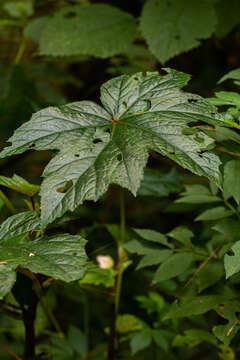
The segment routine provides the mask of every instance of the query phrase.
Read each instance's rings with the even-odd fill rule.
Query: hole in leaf
[[[70,181],[67,181],[65,185],[61,187],[57,188],[57,192],[62,193],[66,193],[71,187],[72,189],[73,184],[72,180],[68,180]]]
[[[199,100],[191,98],[187,100],[189,103],[195,103]]]
[[[138,78],[137,77],[133,77],[134,80],[138,81]]]
[[[34,143],[30,145],[30,148],[33,148],[37,145]]]
[[[64,15],[64,18],[73,18],[77,16],[77,14],[73,11],[71,11],[67,13]]]
[[[119,162],[123,160],[123,158],[122,154],[118,154],[117,157],[117,159]]]
[[[79,157],[81,155],[77,154],[74,154],[75,157]]]
[[[174,151],[169,152],[170,155],[176,155],[176,152]]]
[[[227,251],[227,255],[232,256],[234,256],[234,254],[233,250],[229,249],[231,250]]]
[[[110,128],[106,128],[108,129],[105,129],[106,134],[107,133],[111,133],[111,132]]]
[[[103,142],[103,140],[99,138],[97,138],[93,140],[94,145],[95,144]]]

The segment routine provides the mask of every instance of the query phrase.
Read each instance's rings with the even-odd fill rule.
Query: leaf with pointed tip
[[[226,273],[226,279],[227,279],[236,273],[240,271],[240,241],[238,241],[232,246],[231,250],[233,251],[234,255],[231,255],[225,254],[224,259],[224,265]]]
[[[203,0],[196,2],[188,0],[150,0],[145,2],[143,9],[141,20],[141,29],[146,40],[153,54],[163,63],[164,63],[171,58],[181,53],[192,49],[200,45],[200,39],[205,39],[210,37],[214,30],[217,20],[213,5],[208,0]]]
[[[68,210],[72,211],[85,200],[98,200],[112,182],[128,189],[135,195],[140,185],[143,175],[143,171],[150,151],[156,151],[168,157],[182,166],[201,176],[205,176],[219,184],[219,169],[220,161],[217,156],[207,150],[213,146],[213,140],[202,132],[186,135],[186,129],[192,129],[187,124],[201,121],[216,125],[224,125],[221,116],[216,114],[217,109],[199,96],[186,93],[180,90],[189,80],[189,75],[166,68],[168,75],[162,76],[155,72],[146,74],[124,75],[110,80],[101,87],[101,100],[104,108],[90,101],[78,102],[58,107],[49,107],[34,114],[31,120],[20,127],[9,140],[13,144],[1,152],[0,157],[18,154],[30,149],[40,150],[53,149],[60,151],[49,163],[42,174],[45,178],[41,187],[41,203],[42,225],[45,226],[64,214]]]
[[[2,246],[0,246],[0,262],[5,262],[12,267],[16,267],[21,266],[35,273],[40,273],[61,280],[68,282],[80,279],[84,274],[87,267],[87,258],[84,247],[87,241],[79,236],[75,236],[67,234],[62,234],[49,237],[44,237],[28,243],[14,245],[6,243]]]
[[[4,186],[6,187],[17,191],[28,196],[32,196],[39,192],[40,188],[40,186],[38,185],[31,184],[28,182],[23,178],[15,174],[11,178],[3,176],[0,176],[0,185]]]
[[[10,216],[10,217],[1,224],[0,231],[0,245],[4,242],[10,241],[14,239],[19,236],[26,234],[30,231],[35,231],[40,230],[40,222],[39,213],[35,211],[27,211],[29,212],[25,212]]]

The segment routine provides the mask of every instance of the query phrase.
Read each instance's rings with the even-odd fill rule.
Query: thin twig
[[[193,275],[189,280],[184,286],[184,288],[185,288],[192,283],[195,278],[196,278],[199,273],[207,264],[213,257],[223,245],[223,244],[225,240],[223,240],[213,252],[209,255],[207,259],[204,260]]]
[[[22,360],[22,358],[21,358],[6,346],[2,344],[0,344],[0,347],[4,350],[11,356],[16,360]]]

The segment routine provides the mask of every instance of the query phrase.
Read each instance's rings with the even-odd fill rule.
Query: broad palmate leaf
[[[200,121],[219,125],[223,124],[222,118],[216,114],[216,108],[199,96],[186,93],[180,90],[189,80],[189,76],[167,68],[168,75],[162,76],[155,72],[146,74],[138,73],[132,76],[124,75],[110,80],[101,87],[101,99],[103,107],[89,101],[82,101],[58,107],[49,107],[34,114],[31,120],[20,127],[9,140],[13,144],[1,152],[0,157],[18,154],[30,149],[40,150],[51,149],[59,150],[57,154],[49,163],[43,172],[44,180],[41,187],[41,206],[42,226],[45,226],[64,214],[68,210],[72,211],[85,200],[97,200],[107,190],[110,183],[115,183],[130,190],[135,196],[143,176],[143,171],[150,151],[155,151],[167,156],[185,168],[201,176],[205,176],[219,184],[219,169],[220,162],[217,156],[207,150],[213,146],[213,140],[199,130],[191,128],[187,123],[195,123]]]
[[[13,268],[17,268],[19,266],[26,268],[35,273],[39,273],[54,277],[54,278],[68,282],[80,279],[85,273],[87,261],[87,257],[84,248],[87,241],[77,235],[75,236],[67,234],[62,234],[49,237],[44,237],[37,240],[22,244],[15,244],[4,242],[3,246],[0,245],[0,261]]]
[[[164,63],[171,58],[183,52],[185,52],[200,45],[199,40],[209,38],[215,29],[215,27],[217,20],[213,5],[207,0],[196,1],[188,0],[149,0],[145,2],[142,13],[140,26],[143,34],[153,54],[163,63]]]

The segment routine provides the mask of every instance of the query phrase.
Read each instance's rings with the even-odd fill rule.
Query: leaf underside
[[[213,146],[213,140],[200,131],[188,132],[190,125],[200,121],[212,124],[223,125],[222,117],[216,114],[216,108],[199,96],[180,91],[189,79],[188,75],[169,69],[164,69],[169,73],[163,77],[154,72],[145,74],[139,73],[131,76],[125,75],[110,80],[101,87],[101,99],[103,107],[90,101],[83,101],[57,107],[50,107],[42,110],[33,115],[30,121],[22,125],[9,140],[13,144],[1,151],[1,157],[22,153],[30,149],[39,150],[54,149],[59,151],[49,163],[43,172],[44,180],[41,187],[41,214],[43,227],[60,217],[68,210],[72,211],[85,200],[98,200],[101,195],[105,193],[112,182],[128,189],[135,195],[140,185],[145,167],[150,151],[155,151],[173,160],[183,167],[198,175],[207,177],[219,185],[219,169],[220,161],[217,156],[207,150]]]

